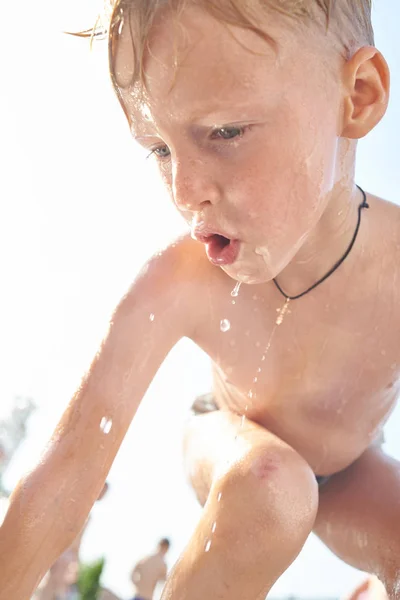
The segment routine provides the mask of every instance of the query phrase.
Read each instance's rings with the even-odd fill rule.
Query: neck
[[[277,280],[283,291],[289,296],[295,296],[305,291],[325,275],[346,252],[353,237],[357,226],[359,207],[363,200],[362,192],[354,185],[334,190],[329,197],[327,206],[317,225],[311,233],[303,246],[285,269],[278,275]],[[360,250],[360,246],[356,247],[351,250],[351,260]],[[345,261],[351,262],[348,256]]]

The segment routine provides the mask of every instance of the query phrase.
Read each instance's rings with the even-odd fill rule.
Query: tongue
[[[220,235],[215,234],[208,239],[206,243],[206,252],[209,259],[213,264],[220,265],[226,265],[231,264],[236,260],[239,249],[239,242],[236,240],[231,240]]]

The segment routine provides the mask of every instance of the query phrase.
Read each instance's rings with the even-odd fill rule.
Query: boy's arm
[[[135,585],[140,581],[141,575],[141,569],[142,561],[139,561],[134,567],[131,573],[131,582]]]
[[[128,294],[123,298],[115,312],[105,339],[80,387],[66,409],[38,465],[19,482],[11,497],[8,511],[0,531],[0,554],[1,576],[0,600],[28,600],[44,574],[58,556],[72,543],[83,527],[91,507],[99,495],[109,470],[140,402],[157,370],[169,351],[182,336],[190,334],[189,324],[191,285],[193,271],[190,262],[190,240],[185,239],[150,261],[140,274]]]

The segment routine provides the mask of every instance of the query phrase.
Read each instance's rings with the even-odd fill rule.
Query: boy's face
[[[266,30],[277,42],[277,50],[252,32],[226,26],[199,9],[190,8],[179,18],[179,28],[174,19],[162,14],[153,30],[144,66],[147,90],[132,89],[121,92],[135,137],[157,160],[164,180],[178,209],[190,224],[196,237],[204,242],[209,259],[220,266],[234,279],[249,283],[260,283],[272,279],[287,265],[307,239],[326,207],[328,196],[343,177],[340,147],[341,84],[339,79],[340,57],[332,59],[328,69],[326,53],[322,54],[320,41],[313,29],[309,30],[309,40],[295,34],[275,16],[266,19]],[[124,25],[116,55],[116,80],[129,79],[132,60],[132,48],[128,28]]]

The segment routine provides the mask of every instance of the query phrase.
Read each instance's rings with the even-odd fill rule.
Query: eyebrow
[[[193,109],[188,119],[191,124],[195,123],[199,125],[205,121],[224,122],[228,123],[233,120],[225,117],[228,117],[227,112],[231,113],[235,111],[248,111],[249,107],[249,103],[248,99],[232,104],[228,104],[227,100],[225,99],[206,108]]]
[[[149,123],[137,123],[139,122],[133,123],[131,119],[129,126],[130,132],[134,140],[150,138],[159,137],[159,135],[155,129],[153,130],[151,129],[152,125]]]
[[[193,112],[182,122],[173,124],[174,126],[187,129],[207,130],[211,128],[226,125],[233,125],[245,122],[256,122],[261,119],[265,119],[265,112],[266,108],[265,103],[259,105],[252,105],[250,114],[249,102],[242,102],[233,106],[226,107],[226,103],[221,103],[217,106]],[[155,129],[150,132],[147,131],[146,124],[140,122],[136,132],[133,124],[130,128],[133,139],[143,139],[155,137],[160,137],[160,133]],[[147,127],[152,127],[152,123],[147,123]]]
[[[155,133],[153,134],[141,134],[135,135],[133,132],[133,138],[138,141],[140,140],[144,140],[148,138],[151,138],[158,137],[160,136]]]

